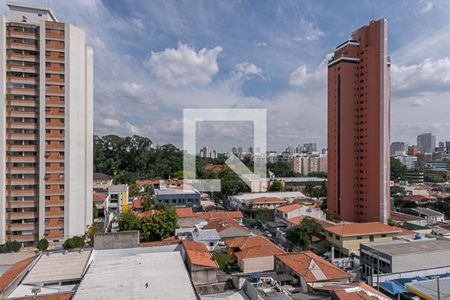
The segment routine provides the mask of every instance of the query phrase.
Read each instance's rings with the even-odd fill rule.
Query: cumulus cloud
[[[411,97],[421,95],[428,95],[450,91],[450,58],[446,57],[441,59],[434,60],[429,58],[417,64],[398,66],[393,64],[391,68],[392,76],[392,83],[393,95],[401,97]]]
[[[300,23],[297,29],[297,33],[294,38],[294,40],[299,42],[302,41],[315,41],[319,39],[326,34],[314,24],[314,23],[303,18],[300,18]]]
[[[219,67],[216,59],[223,49],[219,46],[212,49],[203,48],[197,52],[197,51],[188,45],[180,43],[177,49],[167,48],[163,51],[159,52],[151,52],[151,57],[143,64],[152,69],[153,73],[158,80],[168,86],[173,87],[178,87],[192,85],[202,86],[210,84],[214,75],[219,72]]]
[[[310,70],[308,68],[305,64],[300,65],[299,67],[290,74],[289,83],[294,86],[303,87],[310,89],[324,88],[326,87],[327,69],[327,63],[331,56],[329,53],[322,61],[316,69]]]
[[[267,79],[262,69],[258,67],[254,64],[246,62],[242,62],[244,63],[237,64],[235,67],[234,74],[239,78],[245,78],[252,75],[260,77],[263,79]]]

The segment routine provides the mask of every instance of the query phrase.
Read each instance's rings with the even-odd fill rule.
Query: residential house
[[[127,184],[123,184],[121,185],[112,185],[108,190],[108,198],[107,205],[106,209],[109,214],[111,212],[119,215],[127,211],[133,206],[128,203],[128,186]]]
[[[248,210],[267,209],[272,210],[280,206],[288,203],[287,200],[282,199],[277,197],[260,197],[253,199],[249,200],[246,204],[246,208],[250,209]]]
[[[214,251],[218,245],[221,239],[216,229],[199,229],[197,228],[192,231],[192,239],[193,241],[203,243],[209,251]]]
[[[102,173],[96,172],[94,172],[93,177],[93,190],[97,192],[104,192],[108,191],[109,187],[111,187],[113,183],[113,177]]]
[[[185,240],[182,243],[181,254],[185,262],[191,278],[192,283],[195,285],[202,285],[214,283],[217,283],[217,274],[218,266],[209,252],[205,245],[202,243]]]
[[[201,209],[201,193],[194,189],[184,189],[168,188],[163,189],[155,190],[155,204],[166,204],[171,205],[175,207],[192,207],[197,209]]]
[[[102,192],[95,192],[94,190],[93,195],[93,202],[98,211],[99,217],[101,217],[105,215],[105,208],[107,204],[108,198],[108,193]]]
[[[391,298],[385,295],[379,291],[365,283],[361,281],[355,281],[355,282],[343,284],[339,284],[325,285],[327,286],[317,288],[316,290],[329,293],[331,299],[336,300],[391,300]]]
[[[367,223],[360,223],[342,224],[323,228],[326,232],[326,239],[333,252],[336,257],[349,256],[352,254],[359,254],[360,243],[381,242],[391,241],[394,237],[398,236],[401,231],[400,229],[377,222],[369,222]]]
[[[230,238],[246,236],[250,236],[250,230],[242,225],[237,221],[233,219],[214,218],[208,221],[208,224],[203,227],[203,229],[215,229],[219,234],[222,240]]]
[[[245,273],[259,272],[270,271],[274,270],[274,256],[276,255],[285,253],[286,252],[266,238],[261,236],[249,236],[247,237],[243,237],[228,239],[225,243],[229,252],[231,252],[236,256],[238,265],[241,271]]]
[[[326,220],[326,215],[323,211],[318,208],[315,208],[296,203],[292,203],[292,204],[281,206],[275,209],[275,220],[287,223],[291,223],[295,221],[294,219],[302,216],[306,216],[314,218],[320,220]]]
[[[284,273],[289,275],[292,277],[291,281],[291,285],[300,287],[303,292],[307,292],[316,287],[325,285],[327,283],[349,283],[352,276],[310,251],[305,251],[301,252],[296,252],[281,254],[275,256],[275,269],[277,273]]]
[[[194,213],[191,206],[184,208],[176,208],[177,218],[178,227],[183,228],[204,227],[202,226],[206,225],[208,220],[216,218],[229,219],[233,219],[241,223],[243,218],[243,215],[241,211],[220,211],[202,212]]]

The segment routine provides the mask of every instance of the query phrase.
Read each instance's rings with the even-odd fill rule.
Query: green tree
[[[131,197],[135,197],[136,196],[140,193],[140,189],[138,185],[135,183],[131,183],[133,184],[130,184],[128,188],[129,192],[129,196]]]
[[[325,172],[310,172],[308,175],[308,177],[312,177],[327,178],[327,173]]]
[[[272,163],[268,162],[267,165],[267,170],[275,174],[276,177],[303,177],[303,174],[299,173],[293,171],[291,166],[287,163],[283,162],[278,162]]]
[[[98,210],[94,202],[93,204],[93,218],[94,220],[98,218],[99,216]]]
[[[119,220],[119,230],[122,231],[136,230],[139,229],[139,219],[133,211],[130,210],[122,214]]]
[[[95,233],[97,233],[99,229],[99,225],[98,223],[93,223],[88,229],[87,234],[89,241],[89,243],[92,247],[94,244],[94,239]]]
[[[314,219],[306,217],[303,220],[301,224],[291,228],[286,231],[286,239],[294,245],[299,247],[303,249],[308,249],[311,243],[312,237],[323,233],[323,226],[318,222]]]
[[[144,241],[159,241],[168,237],[173,234],[176,228],[177,224],[177,219],[175,209],[170,207],[164,207],[155,214],[151,216],[140,218],[139,225],[139,229],[143,237]]]
[[[391,157],[390,160],[391,176],[391,180],[396,181],[400,180],[404,180],[406,179],[407,167],[402,164],[401,164],[400,160],[397,159],[393,157]]]
[[[279,181],[277,180],[273,182],[272,183],[270,186],[269,191],[282,191],[283,189],[282,183]]]
[[[74,236],[74,237],[68,239],[64,242],[63,247],[65,249],[71,249],[84,247],[84,240],[82,237],[78,236]]]
[[[37,244],[37,249],[40,251],[46,251],[48,249],[49,245],[49,243],[47,239],[45,238],[43,238],[39,240]]]
[[[314,191],[314,187],[312,183],[307,183],[305,187],[305,191],[306,195],[311,197],[312,196]]]

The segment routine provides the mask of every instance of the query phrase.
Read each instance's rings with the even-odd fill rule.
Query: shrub
[[[37,244],[37,249],[41,251],[44,251],[48,249],[49,243],[47,239],[45,238],[43,238],[39,240]]]
[[[84,240],[82,237],[78,236],[74,236],[74,237],[68,239],[64,242],[63,247],[65,249],[69,249],[80,248],[84,246]]]

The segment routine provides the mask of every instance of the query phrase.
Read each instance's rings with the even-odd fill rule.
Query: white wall
[[[88,227],[92,222],[92,142],[87,143],[87,139],[92,139],[92,50],[86,51],[84,30],[70,24],[65,24],[65,34],[66,53],[65,60],[65,99],[66,103],[65,118],[65,224],[64,239],[70,238],[75,235],[83,235]]]

